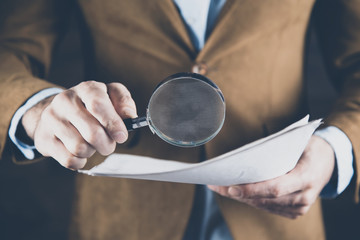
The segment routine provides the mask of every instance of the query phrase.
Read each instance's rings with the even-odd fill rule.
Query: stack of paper
[[[294,168],[315,129],[321,124],[321,120],[308,122],[308,116],[291,125],[279,132],[209,160],[199,163],[186,163],[168,160],[133,155],[119,154],[113,154],[106,158],[104,162],[89,170],[80,170],[79,172],[90,175],[152,180],[198,184],[205,184],[225,186],[263,181],[277,177],[285,174]]]

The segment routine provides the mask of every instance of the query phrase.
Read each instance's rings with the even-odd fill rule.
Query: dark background
[[[310,107],[311,119],[325,117],[330,110],[336,96],[336,92],[328,81],[328,76],[326,75],[322,60],[316,40],[316,35],[311,31],[311,43],[308,48],[306,60],[305,74],[305,78],[307,82],[309,103]],[[356,230],[360,223],[360,207],[355,205],[352,201],[352,197],[349,190],[340,197],[334,200],[323,200],[324,214],[324,219],[326,224],[327,236],[328,239],[360,239],[360,233]],[[83,80],[90,80],[83,78],[83,63],[81,57],[81,51],[80,40],[77,31],[77,26],[73,20],[70,25],[70,29],[64,38],[58,49],[56,50],[50,73],[50,79],[55,79],[63,81],[65,85],[70,87],[70,82],[79,82]]]

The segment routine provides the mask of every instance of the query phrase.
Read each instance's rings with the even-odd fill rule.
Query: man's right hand
[[[116,143],[124,143],[128,137],[128,133],[122,119],[138,117],[137,116],[135,103],[126,87],[119,83],[112,83],[108,84],[92,81],[86,81],[55,96],[45,99],[27,111],[22,118],[22,123],[26,132],[30,138],[34,140],[36,149],[44,156],[48,156],[54,158],[62,165],[67,168],[74,169],[80,169],[86,164],[87,158],[91,157],[96,151],[103,155],[108,155],[115,151]]]

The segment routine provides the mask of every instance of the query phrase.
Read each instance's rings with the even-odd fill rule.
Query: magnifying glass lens
[[[130,119],[124,120],[129,130],[131,130],[148,125],[152,131],[165,141],[176,146],[191,147],[202,145],[212,139],[220,130],[224,122],[225,116],[225,103],[223,95],[218,87],[211,81],[202,75],[193,73],[177,73],[167,78],[156,87],[149,101],[147,112],[147,116],[135,119]]]
[[[149,123],[155,133],[164,140],[172,144],[180,146],[198,146],[212,139],[218,132],[222,126],[224,120],[225,106],[223,97],[219,89],[209,82],[198,78],[194,78],[193,73],[189,76],[185,76],[173,79],[163,83],[154,92],[149,102],[148,109],[148,116]]]

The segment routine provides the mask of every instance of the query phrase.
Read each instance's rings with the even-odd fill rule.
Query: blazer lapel
[[[203,59],[210,53],[212,48],[216,47],[219,42],[219,36],[220,38],[223,34],[223,26],[227,24],[227,19],[229,19],[231,15],[235,12],[234,8],[236,7],[235,5],[235,1],[233,0],[227,0],[222,9],[212,30],[210,34],[207,39],[203,48],[199,53],[196,58],[196,61],[200,62]]]
[[[186,47],[185,48],[185,49],[189,54],[192,60],[196,57],[196,51],[193,45],[189,36],[186,28],[177,8],[173,0],[167,0],[165,1],[157,1],[158,5],[159,3],[159,7],[163,12],[167,19],[164,20],[164,25],[166,22],[168,23],[172,26],[176,35],[178,35],[180,40],[182,44],[179,45]]]

